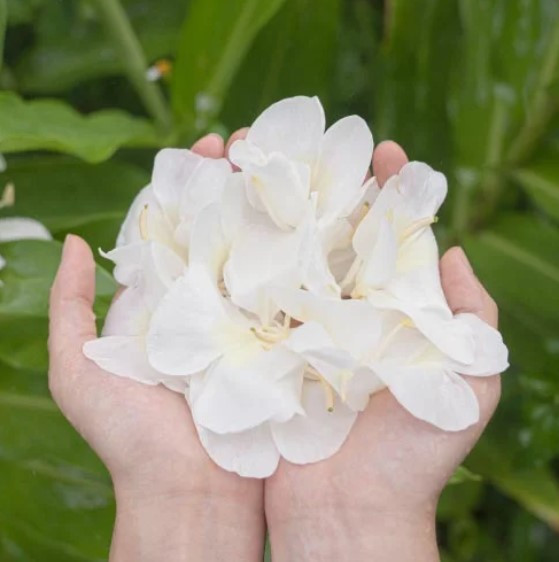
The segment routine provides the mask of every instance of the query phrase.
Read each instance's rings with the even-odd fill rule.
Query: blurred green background
[[[90,561],[107,559],[114,507],[110,480],[98,460],[59,414],[49,397],[46,382],[46,299],[66,232],[79,233],[95,247],[111,248],[122,217],[135,193],[148,181],[154,153],[160,146],[185,146],[209,130],[226,134],[248,123],[272,101],[295,94],[319,94],[330,120],[355,112],[368,119],[377,142],[391,137],[401,143],[413,159],[424,160],[447,174],[451,191],[436,231],[442,246],[463,243],[481,278],[500,305],[502,330],[511,351],[512,366],[504,378],[503,401],[493,422],[465,464],[474,475],[446,488],[438,512],[439,538],[445,562],[559,561],[559,4],[558,0],[63,0],[0,0],[0,150],[7,162],[0,185],[15,184],[17,205],[0,211],[0,216],[31,216],[45,223],[56,241],[0,243],[0,253],[7,261],[0,290],[0,561]],[[100,259],[98,312],[101,320],[115,285]],[[155,83],[145,81],[146,69],[160,59],[172,61],[172,74]]]

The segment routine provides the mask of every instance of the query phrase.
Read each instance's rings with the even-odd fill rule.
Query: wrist
[[[155,479],[151,470],[138,472],[132,477],[125,478],[123,474],[114,479],[115,494],[117,507],[115,526],[111,548],[111,562],[134,560],[138,562],[164,560],[209,560],[234,559],[251,561],[262,559],[264,535],[264,525],[261,481],[242,479],[236,475],[224,472],[212,463],[202,467],[160,472]]]
[[[268,518],[273,560],[279,562],[287,561],[294,562],[312,559],[327,561],[350,560],[374,560],[380,562],[439,562],[439,557],[436,536],[435,506],[428,506],[406,510],[395,508],[378,509],[326,506],[306,513],[299,511],[295,517],[280,519]]]

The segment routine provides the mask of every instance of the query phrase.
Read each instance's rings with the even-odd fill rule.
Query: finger
[[[374,151],[372,164],[373,168],[373,172],[376,177],[380,187],[382,187],[390,177],[398,173],[400,170],[408,161],[407,155],[400,145],[392,141],[383,141],[378,145]]]
[[[249,131],[249,127],[246,127],[239,129],[232,134],[228,140],[226,144],[225,151],[225,156],[229,159],[229,151],[233,143],[237,141],[237,140],[241,140],[245,139]]]
[[[96,337],[96,330],[95,317],[92,309],[95,296],[95,264],[91,250],[85,241],[79,237],[69,234],[64,244],[61,262],[50,294],[50,306],[49,349],[52,356],[67,355],[81,355],[83,343]]]
[[[224,143],[223,139],[219,134],[211,133],[201,138],[193,145],[191,150],[201,156],[208,158],[214,158],[216,159],[224,157]]]
[[[474,313],[490,325],[496,328],[498,323],[498,311],[495,303],[478,280],[462,248],[458,247],[453,247],[444,254],[440,263],[441,279],[443,290],[450,308],[454,314],[465,312]]]

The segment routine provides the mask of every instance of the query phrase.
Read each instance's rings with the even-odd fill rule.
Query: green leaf
[[[39,8],[46,3],[46,0],[6,0],[7,6],[9,24],[14,25],[26,23],[30,22],[34,17]]]
[[[449,480],[448,485],[461,484],[470,481],[480,481],[481,479],[480,475],[475,474],[468,469],[464,466],[459,466]]]
[[[0,475],[0,558],[4,560],[40,560],[45,562],[106,560],[114,512],[114,502],[110,480],[104,468],[94,454],[62,416],[49,396],[46,375],[14,370],[0,363]]]
[[[3,60],[4,43],[5,33],[7,22],[7,9],[6,0],[0,0],[0,71],[1,73]]]
[[[105,28],[100,24],[93,3],[66,2],[49,2],[45,9],[41,10],[35,27],[36,37],[32,47],[24,52],[14,68],[19,90],[27,93],[42,94],[53,94],[62,92],[85,81],[123,73],[122,65],[113,45],[107,43]],[[172,0],[143,0],[140,6],[136,0],[127,0],[122,2],[144,50],[147,60],[151,62],[174,54],[180,27],[185,11],[185,3]],[[59,33],[64,28],[67,33]]]
[[[333,73],[340,25],[340,0],[287,0],[277,14],[259,33],[248,53],[227,95],[223,109],[222,118],[232,130],[252,122],[261,111],[279,99],[296,95],[319,95],[327,110],[332,86],[331,77]],[[313,29],[313,40],[309,41],[308,30]],[[247,97],[247,92],[255,93]]]
[[[450,77],[455,61],[456,39],[459,33],[459,22],[457,3],[444,0],[427,0],[423,2],[412,2],[408,0],[392,0],[385,15],[386,19],[383,42],[372,73],[375,86],[374,91],[375,115],[372,125],[377,140],[391,138],[400,142],[414,159],[426,160],[444,168],[448,168],[451,150],[448,110]]]
[[[0,152],[17,152],[33,150],[50,150],[74,155],[88,162],[100,162],[109,158],[119,148],[125,146],[157,146],[157,139],[153,127],[145,120],[132,117],[121,111],[113,110],[101,111],[84,117],[62,102],[55,100],[24,101],[11,92],[0,92]]]
[[[285,0],[230,0],[226,3],[219,0],[191,0],[189,8],[181,34],[171,88],[173,108],[177,115],[188,125],[202,130],[219,111],[227,90],[257,33],[278,10]]]
[[[556,220],[559,220],[559,167],[557,164],[557,152],[555,151],[545,157],[540,157],[535,161],[513,173],[513,177],[517,180],[536,205],[545,213]]]
[[[29,240],[0,243],[0,253],[6,261],[6,267],[0,271],[0,281],[4,282],[0,290],[0,316],[22,316],[46,318],[48,310],[48,301],[49,293],[60,259],[62,246],[59,242],[53,241]],[[103,316],[116,289],[116,285],[110,274],[97,265],[96,278],[96,289],[98,298],[97,313]],[[6,335],[3,330],[2,341],[6,340]]]
[[[495,227],[467,240],[465,244],[477,272],[497,302],[507,310],[511,310],[541,325],[550,345],[558,337],[559,319],[557,308],[559,301],[559,267],[557,263],[559,252],[559,231],[550,225],[529,216],[517,215],[507,215]]]
[[[90,222],[111,219],[122,221],[133,199],[142,187],[149,183],[149,174],[144,170],[134,165],[114,160],[99,164],[91,165],[66,157],[35,157],[10,160],[6,171],[0,175],[0,186],[11,182],[16,188],[16,206],[2,210],[2,214],[18,216],[30,216],[42,222],[52,233],[66,232]]]
[[[545,521],[555,530],[559,530],[559,483],[547,467],[531,467],[527,469],[520,469],[515,466],[510,457],[508,450],[499,443],[485,436],[477,445],[467,460],[467,466],[490,481],[504,493],[522,504],[526,509]]]

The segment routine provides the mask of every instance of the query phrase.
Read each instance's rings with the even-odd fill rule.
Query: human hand
[[[117,503],[117,517],[111,552],[111,560],[174,560],[261,560],[264,540],[263,483],[257,480],[245,479],[221,469],[210,460],[200,443],[185,398],[161,386],[152,387],[106,373],[83,355],[82,348],[85,342],[97,337],[92,307],[95,293],[95,266],[91,250],[81,238],[69,236],[65,242],[61,264],[51,292],[49,349],[50,355],[49,384],[53,397],[66,417],[104,462],[112,477]],[[223,140],[216,135],[210,135],[196,143],[193,150],[204,156],[218,158],[224,154]]]
[[[500,394],[500,376],[484,377],[465,377],[476,393],[480,406],[480,422],[464,431],[453,433],[445,432],[415,418],[399,405],[387,389],[374,395],[365,411],[361,413],[346,442],[336,455],[320,463],[298,466],[282,460],[276,473],[265,482],[265,507],[274,561],[321,560],[429,561],[438,559],[435,531],[435,513],[439,495],[450,476],[474,445],[495,410]],[[493,326],[497,326],[497,309],[494,302],[476,278],[461,248],[452,248],[441,259],[440,266],[443,289],[449,305],[454,313],[472,312]],[[374,153],[373,169],[381,185],[407,162],[407,156],[396,143],[382,143]]]

